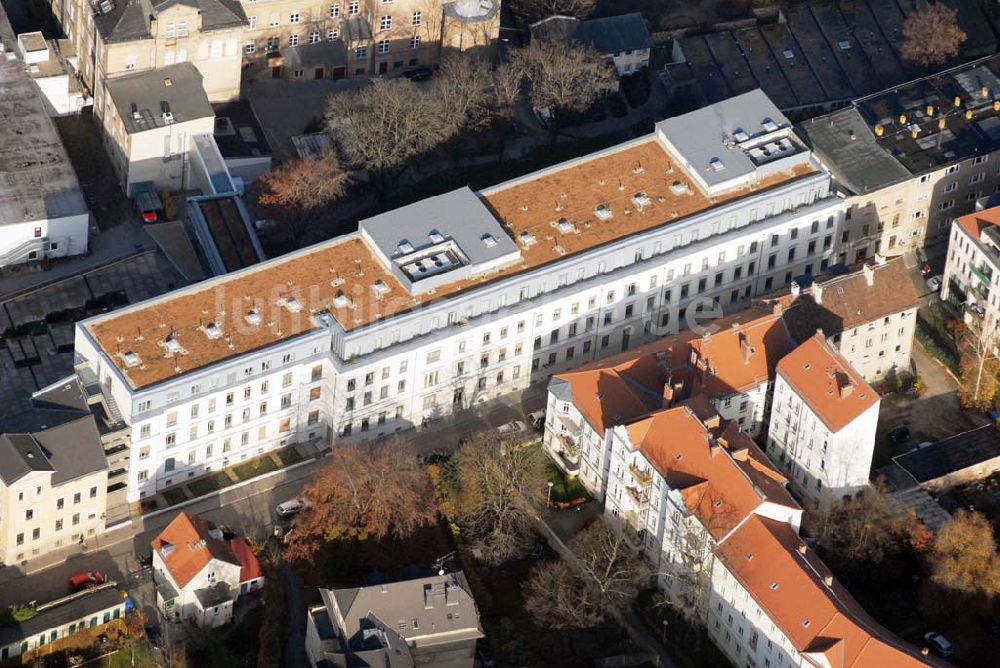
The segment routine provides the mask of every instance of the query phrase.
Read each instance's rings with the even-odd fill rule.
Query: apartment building
[[[530,25],[532,39],[566,38],[592,49],[606,58],[619,77],[639,71],[648,66],[653,43],[642,15],[637,12],[582,21],[574,17],[557,15],[548,17]]]
[[[201,170],[195,169],[191,157],[197,151],[196,138],[206,134],[210,141],[216,117],[204,90],[202,75],[192,63],[186,62],[117,77],[107,82],[103,107],[94,108],[102,123],[104,144],[126,194],[132,195],[136,183],[152,182],[156,188],[173,191],[191,187]]]
[[[856,100],[845,108],[800,124],[797,129],[822,163],[833,173],[837,189],[845,198],[845,221],[841,232],[839,258],[842,263],[854,263],[876,255],[895,256],[946,240],[953,219],[974,210],[976,200],[996,192],[1000,184],[1000,134],[994,130],[1000,118],[1000,56],[993,55]]]
[[[860,376],[826,339],[822,332],[818,332],[778,362],[767,442],[767,454],[788,474],[792,489],[810,504],[819,504],[843,496],[847,497],[867,487],[874,448],[880,397]]]
[[[34,395],[31,409],[0,419],[0,561],[7,564],[24,563],[54,550],[83,543],[103,533],[106,525],[108,467],[102,438],[81,387],[73,376]]]
[[[701,394],[679,404],[621,424],[613,429],[612,463],[608,470],[605,516],[652,564],[658,586],[670,600],[703,621],[710,637],[735,665],[770,666],[820,665],[870,667],[923,664],[923,652],[905,644],[871,620],[797,534],[803,512],[785,489],[787,480],[735,422],[723,419]]]
[[[24,50],[19,59],[16,39],[4,9],[0,6],[0,43],[7,45],[7,50],[0,62],[0,78],[3,82],[3,91],[0,95],[0,267],[51,258],[85,254],[88,248],[89,212],[75,172],[56,129],[48,113],[46,100],[31,76],[32,65],[27,59],[41,59],[40,53],[33,48]],[[37,46],[36,40],[28,39],[29,46]]]
[[[153,540],[153,570],[157,599],[157,607],[170,620],[190,620],[199,626],[216,627],[232,621],[234,606],[240,595],[260,589],[264,583],[263,570],[244,537],[227,535],[212,523],[182,512]]]
[[[944,274],[942,280],[941,299],[952,302],[964,311],[966,319],[978,318],[993,323],[1000,322],[1000,304],[997,287],[1000,280],[1000,207],[994,207],[958,218],[952,225]]]
[[[134,435],[130,487],[133,499],[182,479],[303,438],[357,440],[385,435],[524,387],[580,363],[633,347],[697,318],[745,307],[751,298],[828,267],[840,221],[840,202],[829,192],[830,178],[795,139],[788,123],[758,91],[697,112],[661,122],[652,135],[476,193],[464,188],[362,221],[358,232],[78,324],[76,351],[114,397]],[[727,132],[736,138],[724,143],[716,138]]]
[[[319,590],[322,602],[307,611],[306,650],[310,666],[333,666],[339,668],[360,665],[411,666],[417,665],[432,668],[472,668],[476,663],[476,646],[478,639],[484,638],[475,601],[463,572],[458,572],[351,589]]]
[[[239,97],[243,39],[248,20],[239,3],[226,0],[188,0],[184,2],[168,2],[149,0],[51,0],[50,5],[53,13],[78,55],[78,73],[97,109],[105,107],[105,81],[115,77],[164,67],[183,62],[192,62],[202,75],[205,92],[212,101],[227,101]]]
[[[790,291],[780,296],[763,298],[763,302],[783,311],[785,321],[796,341],[805,341],[820,328],[830,343],[860,375],[866,382],[878,382],[891,373],[909,373],[911,369],[911,353],[916,324],[916,313],[920,303],[920,296],[902,257],[888,261],[877,255],[855,272],[818,278],[814,281],[793,282]]]
[[[336,79],[400,73],[416,66],[432,66],[438,63],[444,50],[489,49],[499,36],[500,0],[392,0],[337,0],[312,4],[298,0],[272,0],[262,3],[251,0],[240,0],[248,20],[243,47],[247,77]]]

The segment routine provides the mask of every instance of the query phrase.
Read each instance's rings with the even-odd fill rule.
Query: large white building
[[[867,487],[871,468],[880,401],[880,397],[843,358],[819,332],[778,362],[767,443],[767,453],[789,476],[793,490],[811,504],[841,496],[849,496]]]
[[[954,221],[949,238],[948,253],[942,281],[942,299],[950,301],[963,310],[967,319],[983,318],[992,323],[1000,322],[1000,291],[996,290],[1000,282],[1000,207],[995,207],[964,216]]]
[[[830,195],[830,178],[796,140],[787,122],[760,92],[753,92],[694,113],[660,122],[652,135],[476,193],[464,188],[362,221],[358,232],[78,324],[75,352],[99,378],[133,430],[133,454],[129,474],[132,500],[196,474],[300,439],[346,440],[381,436],[541,381],[553,373],[635,345],[661,332],[684,327],[698,314],[743,309],[751,298],[791,283],[794,276],[822,272],[834,252],[841,202]]]
[[[76,175],[56,129],[47,111],[44,97],[30,74],[31,65],[19,58],[14,34],[4,10],[0,7],[0,44],[8,45],[0,62],[0,81],[3,87],[0,91],[0,267],[51,258],[83,254],[87,252],[90,215]]]

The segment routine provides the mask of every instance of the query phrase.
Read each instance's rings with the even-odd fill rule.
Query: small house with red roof
[[[209,521],[182,512],[152,541],[154,578],[157,594],[157,605],[168,618],[176,620],[192,620],[200,626],[219,626],[232,620],[234,604],[240,596],[259,589],[263,586],[264,578],[260,564],[244,537],[233,535]]]

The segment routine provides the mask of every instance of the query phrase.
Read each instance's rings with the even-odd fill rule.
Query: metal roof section
[[[757,89],[700,110],[656,123],[656,133],[672,148],[674,155],[681,156],[689,173],[708,195],[739,187],[810,161],[810,155],[792,131],[788,120],[761,90]]]
[[[411,294],[419,294],[434,290],[438,286],[485,273],[521,260],[520,251],[486,205],[467,186],[454,191],[420,201],[359,222],[359,231],[375,251],[376,258],[396,277]]]

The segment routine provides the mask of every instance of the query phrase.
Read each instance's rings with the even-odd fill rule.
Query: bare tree
[[[836,558],[844,563],[861,562],[876,564],[882,561],[886,556],[899,550],[908,536],[906,518],[899,515],[890,508],[881,489],[869,487],[856,497],[845,500],[834,501],[828,506],[806,515],[812,530],[820,544]]]
[[[259,204],[273,209],[282,221],[285,229],[295,242],[299,243],[308,231],[316,213],[342,195],[351,178],[341,167],[335,156],[330,153],[325,153],[319,156],[292,160],[281,164],[270,171],[259,180],[260,191],[257,199]]]
[[[573,555],[570,561],[547,562],[534,569],[525,586],[525,607],[538,624],[565,629],[590,628],[628,608],[648,578],[650,570],[642,556],[627,542],[622,533],[603,522],[596,522],[576,536],[568,546]]]
[[[473,552],[482,562],[497,564],[525,555],[535,543],[536,538],[532,528],[533,506],[544,501],[543,490],[545,486],[545,457],[540,448],[533,445],[502,444],[492,437],[463,444],[456,456],[458,490],[457,495],[458,523],[469,537]]]
[[[348,161],[355,167],[369,171],[382,191],[401,176],[413,158],[434,149],[455,134],[460,126],[448,113],[448,107],[428,89],[402,78],[398,79],[378,79],[371,85],[357,90],[339,93],[330,97],[326,114],[328,130]]]
[[[469,54],[449,53],[442,59],[438,72],[432,83],[432,94],[438,98],[445,107],[445,114],[463,127],[475,127],[489,117],[491,92],[491,65],[484,59]]]
[[[303,495],[312,507],[297,516],[287,539],[286,556],[290,559],[311,559],[324,543],[344,539],[379,539],[389,536],[399,539],[407,537],[420,527],[432,523],[438,517],[438,508],[432,484],[426,469],[419,461],[414,450],[396,439],[363,446],[341,446],[333,449],[325,464],[314,476]]]
[[[552,143],[556,141],[564,115],[584,112],[615,87],[617,81],[611,68],[602,55],[587,47],[560,37],[533,40],[529,46],[511,52],[511,62],[523,73],[528,85],[529,97],[533,108],[548,110]]]
[[[992,318],[986,317],[979,318],[973,317],[970,323],[956,332],[963,385],[958,394],[963,407],[983,410],[991,407],[998,393],[998,374],[1000,374],[1000,357],[996,354],[1000,343],[1000,332]]]
[[[956,19],[957,11],[940,2],[934,2],[909,14],[904,21],[903,30],[904,41],[901,48],[901,54],[907,61],[923,67],[931,67],[941,65],[958,55],[960,46],[968,36],[959,27]]]
[[[980,513],[959,510],[952,519],[940,528],[928,554],[928,558],[932,571],[932,580],[947,589],[971,595],[978,594],[991,598],[1000,593],[1000,557],[993,528],[989,521]]]
[[[509,0],[512,10],[518,15],[531,22],[548,17],[557,15],[564,16],[570,16],[580,19],[585,18],[591,14],[596,4],[596,0]]]

